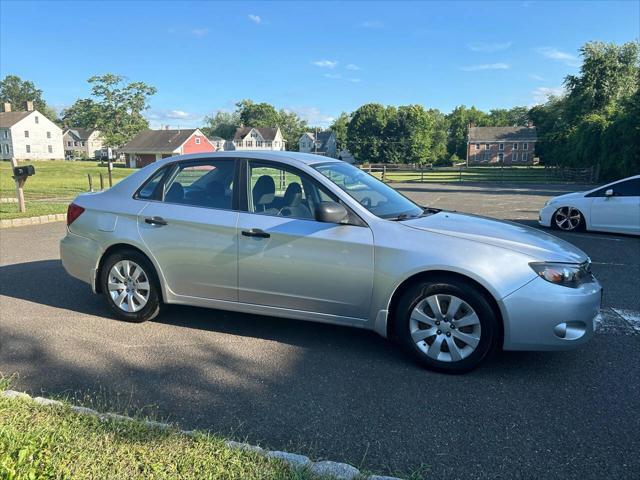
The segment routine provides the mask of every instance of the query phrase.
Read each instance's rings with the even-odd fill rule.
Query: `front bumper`
[[[602,288],[595,278],[577,288],[572,288],[556,285],[538,277],[506,297],[502,301],[505,331],[503,346],[505,350],[563,350],[573,348],[585,343],[594,335],[594,320],[600,309]]]
[[[539,213],[539,217],[538,221],[541,226],[551,227],[552,218],[556,210],[556,206],[552,205],[547,205],[541,209]]]
[[[99,259],[102,251],[99,244],[94,240],[77,235],[67,231],[66,235],[60,242],[60,255],[63,266],[70,275],[91,285],[93,291],[95,292],[95,274]]]

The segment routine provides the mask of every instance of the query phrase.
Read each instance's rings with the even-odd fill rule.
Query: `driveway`
[[[596,274],[605,287],[604,308],[597,336],[579,351],[542,353],[508,352],[498,354],[477,371],[459,377],[428,372],[416,366],[387,341],[370,332],[326,325],[187,307],[171,307],[156,320],[141,325],[113,321],[101,299],[90,294],[88,286],[66,275],[59,261],[58,242],[66,227],[60,223],[0,230],[0,373],[19,372],[13,386],[33,393],[66,394],[81,399],[87,394],[97,398],[101,408],[144,411],[180,424],[184,428],[207,428],[243,441],[349,463],[379,473],[408,474],[417,470],[435,478],[636,478],[640,472],[640,328],[636,312],[640,311],[640,238],[590,233],[561,235],[590,254]],[[490,186],[411,185],[394,185],[421,203],[517,220],[534,226],[538,208],[549,198],[566,190],[555,186],[517,186],[518,191],[506,193]]]

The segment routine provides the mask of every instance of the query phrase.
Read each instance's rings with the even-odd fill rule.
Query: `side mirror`
[[[315,210],[315,219],[320,222],[329,223],[334,223],[339,224],[344,222],[348,217],[348,212],[344,206],[335,202],[321,202]]]
[[[605,192],[605,196],[608,197],[610,197],[614,195],[614,193],[613,189],[607,189]]]

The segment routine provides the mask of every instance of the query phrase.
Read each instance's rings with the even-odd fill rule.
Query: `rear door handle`
[[[149,217],[145,218],[145,223],[149,224],[154,225],[162,226],[167,225],[167,221],[163,219],[164,218],[157,216],[153,216],[155,217]]]
[[[241,232],[243,236],[252,237],[265,238],[269,238],[270,234],[260,229],[254,228],[253,228],[249,230],[244,230]]]

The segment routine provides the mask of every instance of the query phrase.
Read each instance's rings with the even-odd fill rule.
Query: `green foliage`
[[[449,125],[448,146],[448,152],[466,158],[466,152],[468,129],[470,124],[477,126],[489,126],[489,116],[484,112],[477,109],[473,106],[470,109],[462,105],[457,107],[450,113],[446,117]]]
[[[91,129],[96,127],[100,121],[100,117],[102,113],[101,105],[97,104],[93,99],[78,99],[75,103],[61,112],[61,122],[66,127],[76,127],[88,129]]]
[[[342,112],[334,121],[330,126],[330,130],[333,131],[336,137],[337,151],[341,151],[347,147],[347,140],[348,136],[347,133],[348,125],[350,120],[350,116],[347,112]]]
[[[42,94],[42,90],[37,88],[33,82],[22,79],[16,75],[7,75],[4,79],[0,81],[0,103],[8,102],[12,104],[12,111],[22,111],[26,110],[26,101],[33,101],[34,108],[40,112],[52,121],[57,121],[57,116],[54,110],[45,103]]]
[[[602,179],[614,179],[638,173],[640,168],[640,51],[638,43],[631,42],[620,45],[589,42],[580,49],[583,60],[579,75],[568,75],[565,80],[566,95],[558,98],[552,98],[545,104],[532,108],[528,114],[538,128],[539,144],[536,150],[544,163],[578,167],[600,165]]]
[[[236,130],[240,123],[240,119],[237,111],[235,112],[218,111],[212,118],[208,116],[204,119],[206,126],[202,127],[202,132],[208,137],[218,136],[226,140],[232,140]]]
[[[105,145],[109,147],[118,147],[123,145],[141,131],[148,128],[148,123],[141,113],[148,108],[148,98],[156,93],[157,89],[142,82],[136,82],[126,83],[123,77],[113,74],[106,74],[98,76],[92,76],[88,81],[92,86],[91,92],[93,97],[97,98],[98,112],[97,128],[102,131]]]
[[[366,161],[370,163],[380,163],[386,161],[384,146],[386,142],[387,126],[390,116],[395,116],[395,110],[392,106],[387,108],[380,104],[372,103],[359,107],[353,114],[347,130],[348,137],[347,144],[348,149],[358,161]]]

